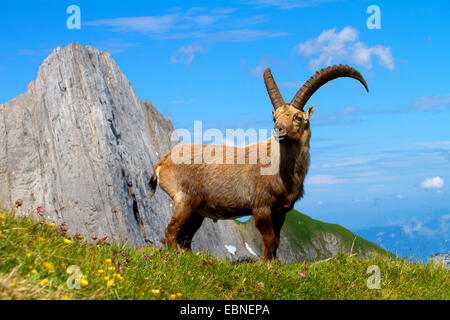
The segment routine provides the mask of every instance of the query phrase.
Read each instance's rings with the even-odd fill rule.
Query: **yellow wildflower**
[[[61,300],[70,300],[69,296],[65,295],[61,297]]]
[[[175,294],[171,294],[170,296],[170,300],[175,300],[177,296]]]
[[[43,279],[40,283],[41,285],[45,285],[48,284],[49,281],[48,278]]]
[[[33,255],[31,253],[26,253],[28,254],[25,256],[30,257]]]
[[[83,287],[85,287],[90,283],[84,278],[83,277],[80,281],[80,285]]]
[[[122,280],[123,278],[120,274],[116,273],[115,274],[114,272],[113,277],[119,280]]]
[[[66,243],[68,245],[72,243],[73,242],[69,239],[65,239],[63,240],[65,245]]]
[[[99,275],[100,274],[103,274],[105,272],[103,271],[105,270],[102,269],[98,270]]]
[[[55,271],[54,267],[52,263],[47,261],[48,262],[44,262],[43,264],[46,270],[51,273],[54,273]]]
[[[112,267],[108,267],[108,271],[112,272],[113,271],[115,270],[115,267],[111,266]]]
[[[175,294],[178,296],[176,297],[181,297],[183,295],[180,293]]]
[[[56,226],[56,224],[52,222],[49,222],[48,225],[50,228],[55,228]]]
[[[107,264],[111,264],[112,262],[112,260],[110,259],[105,259],[105,263]]]
[[[52,300],[49,298],[42,298],[39,300]]]
[[[115,286],[115,282],[114,279],[112,279],[108,281],[107,284],[108,287],[112,287]]]
[[[0,220],[5,220],[6,217],[3,215],[1,215],[0,218]]]
[[[154,295],[159,295],[160,294],[160,290],[158,289],[153,289],[151,290]]]
[[[108,275],[107,277],[106,275],[103,279],[106,281],[110,280],[109,279]]]
[[[15,286],[16,288],[16,281],[15,283],[14,281],[10,283],[10,287],[14,288]]]
[[[43,242],[41,241],[45,241],[45,238],[39,236],[38,235],[37,240]]]

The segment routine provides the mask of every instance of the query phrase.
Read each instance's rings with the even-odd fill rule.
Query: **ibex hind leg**
[[[170,246],[175,247],[178,245],[184,248],[190,249],[193,236],[200,227],[204,219],[204,217],[195,212],[193,204],[184,197],[174,197],[175,205],[175,211],[166,229],[165,228],[166,241]]]
[[[191,251],[191,246],[192,240],[195,234],[201,226],[204,219],[204,217],[194,211],[185,221],[185,222],[179,229],[177,237],[177,241],[178,245]]]
[[[169,224],[165,230],[166,239],[165,240],[171,247],[175,247],[179,246],[190,250],[191,248],[192,239],[196,232],[200,227],[204,219],[204,217],[195,212],[186,213],[177,215],[177,211],[173,216]]]

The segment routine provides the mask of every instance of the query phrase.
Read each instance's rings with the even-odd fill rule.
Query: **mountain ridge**
[[[278,254],[280,260],[285,263],[289,263],[297,261],[313,261],[326,259],[335,256],[339,253],[355,254],[360,258],[371,258],[377,255],[391,255],[388,251],[358,236],[349,230],[337,224],[326,223],[312,218],[296,210],[293,210],[287,213],[286,219],[281,231],[281,239]],[[263,245],[261,240],[256,235],[259,233],[254,225],[253,217],[244,223],[239,222],[238,227],[241,231],[246,242],[259,253],[262,254],[263,250]]]

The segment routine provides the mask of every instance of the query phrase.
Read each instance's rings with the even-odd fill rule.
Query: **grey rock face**
[[[25,202],[20,212],[24,214],[35,213],[37,206],[42,206],[48,219],[66,224],[72,234],[78,232],[87,236],[107,236],[111,239],[122,240],[134,245],[159,244],[173,211],[173,202],[160,188],[150,200],[145,199],[149,194],[147,184],[153,172],[153,166],[177,143],[170,140],[173,128],[169,119],[163,117],[149,101],[143,102],[137,97],[130,83],[108,53],[100,52],[92,47],[74,43],[64,48],[56,48],[41,66],[36,80],[30,84],[26,93],[7,103],[0,106],[0,200],[5,205],[12,206],[17,198],[22,198]],[[211,221],[206,221],[194,238],[193,247],[205,249],[222,256],[230,255],[223,245],[228,244],[238,247],[235,256],[246,255],[245,250],[232,221],[221,221],[216,224]]]

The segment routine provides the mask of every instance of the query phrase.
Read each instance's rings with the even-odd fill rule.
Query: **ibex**
[[[244,216],[253,215],[256,226],[262,235],[264,246],[264,259],[268,260],[276,258],[276,253],[280,240],[280,232],[287,212],[291,210],[297,200],[304,196],[304,181],[310,162],[309,150],[311,134],[310,119],[314,112],[314,105],[304,110],[305,104],[316,91],[327,82],[340,77],[348,77],[356,79],[368,90],[367,84],[360,73],[347,65],[335,65],[317,72],[302,86],[290,103],[285,104],[269,68],[264,71],[264,81],[273,106],[274,135],[266,141],[244,147],[237,147],[202,145],[178,145],[161,161],[154,166],[154,174],[148,184],[153,194],[158,184],[175,202],[175,211],[165,231],[166,241],[171,246],[179,246],[190,249],[193,236],[200,227],[205,217],[215,219],[233,219]],[[209,163],[195,160],[195,148],[213,155],[221,154]],[[174,155],[184,154],[188,156],[188,161],[181,163],[174,161]],[[275,162],[277,167],[271,174],[264,174],[263,169]],[[272,155],[269,164],[261,156],[261,149]],[[245,163],[238,163],[237,154],[245,154]],[[230,153],[235,161],[231,163],[223,159]],[[249,161],[252,156],[256,159],[253,164]]]

